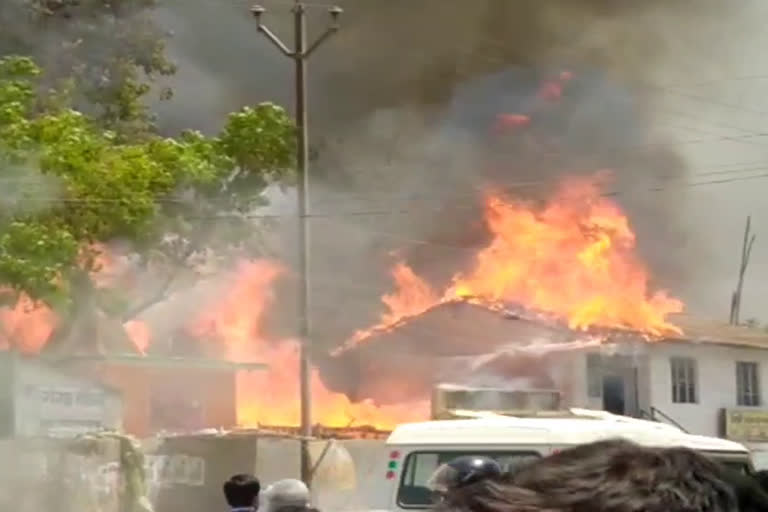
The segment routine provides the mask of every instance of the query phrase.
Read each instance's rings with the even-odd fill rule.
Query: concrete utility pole
[[[290,50],[279,38],[261,22],[265,9],[260,6],[254,6],[251,10],[258,24],[258,30],[286,56],[295,61],[295,112],[298,135],[297,152],[298,181],[297,185],[298,215],[298,243],[300,271],[300,289],[298,306],[299,324],[299,333],[301,340],[300,371],[301,429],[301,479],[310,487],[312,472],[309,450],[309,439],[312,434],[310,377],[310,355],[309,351],[311,327],[310,323],[309,236],[308,215],[309,186],[308,135],[307,112],[307,60],[318,47],[339,30],[338,18],[343,12],[340,7],[330,7],[331,24],[321,36],[311,44],[307,45],[306,26],[306,6],[297,0],[292,10],[294,17],[294,50]]]

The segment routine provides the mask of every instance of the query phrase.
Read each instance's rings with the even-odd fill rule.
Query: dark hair
[[[259,480],[255,476],[248,474],[238,474],[233,476],[223,484],[223,491],[228,505],[233,508],[257,506],[258,504],[257,500],[261,487]]]
[[[730,486],[720,479],[718,466],[701,455],[686,449],[656,449],[646,448],[621,440],[611,440],[592,443],[569,449],[537,461],[508,476],[504,482],[483,481],[452,493],[441,507],[448,510],[467,512],[726,512],[737,511],[736,501]]]
[[[741,512],[751,512],[768,511],[768,495],[761,485],[758,479],[758,475],[750,475],[744,474],[739,471],[724,467],[722,467],[721,478],[733,488]]]
[[[768,492],[768,470],[762,470],[755,472],[754,477],[764,492]]]

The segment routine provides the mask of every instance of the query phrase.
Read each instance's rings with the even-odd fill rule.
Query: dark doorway
[[[605,375],[603,378],[603,408],[608,412],[615,414],[624,415],[626,411],[625,408],[625,385],[624,380],[621,376]]]

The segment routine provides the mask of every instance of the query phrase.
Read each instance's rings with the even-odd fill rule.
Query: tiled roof
[[[677,315],[671,318],[672,322],[683,330],[683,335],[668,338],[675,341],[689,341],[768,349],[768,331],[758,328],[752,328],[745,326],[734,326],[725,322],[686,315]]]

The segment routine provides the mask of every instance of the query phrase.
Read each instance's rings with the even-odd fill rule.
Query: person
[[[432,492],[443,495],[455,489],[474,484],[486,478],[500,478],[503,472],[498,462],[489,457],[479,456],[461,456],[437,468],[426,484]]]
[[[227,480],[223,485],[223,491],[226,501],[230,508],[231,512],[255,512],[258,508],[259,498],[259,494],[261,490],[261,485],[258,479],[254,475],[248,474],[236,474]]]
[[[431,494],[432,501],[436,504],[446,500],[456,490],[475,485],[484,480],[491,479],[499,479],[502,475],[502,469],[497,461],[489,457],[477,456],[463,456],[454,459],[449,462],[438,467],[427,482],[427,486]]]
[[[740,512],[755,512],[768,511],[768,495],[760,482],[758,474],[752,475],[748,475],[736,470],[725,467],[721,467],[721,478],[733,488],[739,507]]]
[[[474,485],[455,489],[435,509],[442,512],[738,512],[737,502],[732,487],[720,478],[720,468],[713,462],[694,451],[682,448],[664,449],[646,448],[624,440],[607,440],[581,445],[538,460],[501,479],[484,479]]]
[[[768,492],[768,470],[758,470],[754,475],[755,480],[756,480],[764,492]]]
[[[302,481],[294,479],[283,479],[271,485],[264,491],[263,502],[266,512],[318,512],[316,508],[311,507],[310,500],[310,492],[308,488]]]

